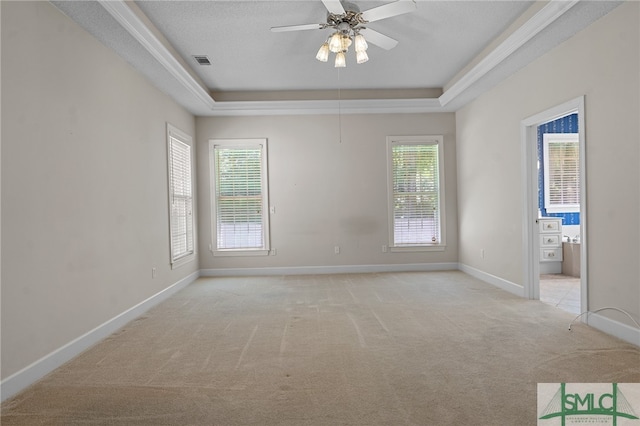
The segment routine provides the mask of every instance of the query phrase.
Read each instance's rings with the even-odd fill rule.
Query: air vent
[[[199,65],[211,65],[211,62],[207,56],[201,55],[194,55],[193,57]]]

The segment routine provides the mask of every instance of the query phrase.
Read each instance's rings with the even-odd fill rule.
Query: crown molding
[[[437,98],[425,98],[421,99],[375,99],[353,100],[319,100],[297,101],[240,101],[216,102],[209,116],[241,116],[264,115],[307,115],[330,114],[372,114],[395,113],[416,113],[445,112]]]
[[[487,55],[439,97],[442,106],[445,106],[462,94],[481,78],[490,72],[508,57],[579,2],[581,0],[573,0],[569,1],[561,0],[550,0],[544,7],[523,24]]]
[[[178,81],[191,93],[207,107],[212,109],[215,104],[214,100],[209,93],[207,89],[203,88],[198,82],[154,34],[147,26],[123,0],[98,0],[99,4],[126,30]]]
[[[452,101],[462,95],[482,78],[494,69],[508,57],[579,2],[581,0],[551,0],[452,85],[438,98],[402,99],[329,100],[265,101],[224,101],[216,102],[207,89],[200,84],[166,46],[153,33],[124,0],[98,0],[99,4],[127,31],[184,87],[200,102],[203,108],[198,110],[198,115],[213,116],[291,115],[330,114],[422,113],[454,111],[453,104],[447,107]]]

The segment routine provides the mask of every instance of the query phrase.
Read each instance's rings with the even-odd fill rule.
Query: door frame
[[[521,144],[523,209],[523,278],[524,296],[529,299],[539,300],[540,296],[539,280],[540,268],[540,245],[538,235],[538,163],[537,130],[538,126],[545,123],[577,112],[578,116],[579,149],[580,157],[580,218],[581,300],[580,313],[588,310],[587,224],[586,158],[585,109],[585,97],[581,96],[521,120]],[[588,316],[582,316],[584,322]]]

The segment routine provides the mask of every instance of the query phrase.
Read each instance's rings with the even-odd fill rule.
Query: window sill
[[[418,246],[390,246],[389,249],[392,252],[427,252],[444,251],[446,247],[445,243],[440,245]]]
[[[175,269],[193,261],[196,259],[196,252],[189,254],[172,261],[171,264],[171,269]]]
[[[253,250],[239,249],[229,249],[231,250],[227,250],[219,251],[221,250],[213,251],[213,255],[217,257],[222,257],[243,256],[268,256],[271,250],[265,249],[257,249]]]
[[[565,207],[564,206],[546,207],[545,208],[546,212],[549,213],[559,214],[570,213],[578,213],[580,212],[580,208],[573,205]]]

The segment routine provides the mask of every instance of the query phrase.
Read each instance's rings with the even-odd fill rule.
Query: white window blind
[[[171,254],[172,264],[194,253],[194,230],[191,155],[191,146],[185,141],[188,137],[182,135],[175,129],[168,130],[169,164],[170,220]]]
[[[391,162],[390,166],[391,180],[390,184],[392,228],[392,247],[438,245],[442,243],[441,226],[441,206],[440,139],[424,141],[391,141],[390,146]]]
[[[554,212],[558,213],[579,211],[580,199],[580,167],[578,134],[544,134],[543,141],[543,146],[545,209],[549,212]]]
[[[266,187],[266,162],[265,155],[266,139],[263,143],[249,144],[245,141],[213,141],[213,153],[215,224],[216,247],[218,251],[247,251],[268,250],[267,229],[268,224],[266,211],[268,204]]]

